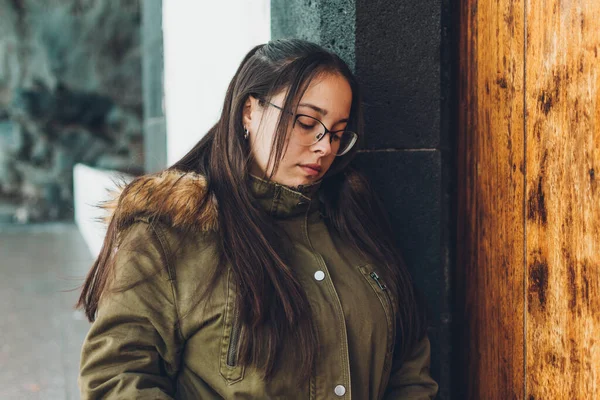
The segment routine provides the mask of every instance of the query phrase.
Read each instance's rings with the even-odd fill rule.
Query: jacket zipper
[[[385,295],[377,294],[381,301],[383,302],[387,301],[389,311],[386,311],[386,315],[390,313],[389,317],[391,321],[392,326],[395,326],[395,315],[391,297],[387,286],[383,282],[379,275],[374,271],[369,273],[370,278],[374,281],[384,294]],[[393,356],[391,352],[393,347],[394,335],[388,332],[388,346],[386,358],[384,365],[384,376],[390,369],[392,365],[392,358]],[[389,378],[382,377],[381,387],[379,395],[379,398],[381,398],[389,381]],[[374,291],[378,291],[373,287]]]
[[[391,298],[387,287],[383,282],[380,277],[377,273],[373,271],[374,272],[370,272],[369,276],[375,281],[378,286],[384,293],[390,308],[390,312],[392,313],[392,321],[395,317],[393,310],[394,310],[392,303],[392,299]]]
[[[239,341],[240,337],[241,329],[239,321],[239,312],[236,307],[233,319],[232,328],[227,356],[227,365],[231,367],[236,366],[238,353]]]
[[[371,271],[370,276],[377,284],[383,291],[387,291],[387,287],[380,279],[380,278],[376,272],[372,272]]]

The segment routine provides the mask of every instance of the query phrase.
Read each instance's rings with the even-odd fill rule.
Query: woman
[[[392,242],[392,234],[381,207],[360,174],[348,167],[362,137],[362,112],[359,87],[351,71],[339,57],[310,42],[294,39],[273,41],[253,48],[244,58],[228,88],[220,119],[196,146],[178,162],[163,172],[139,177],[124,187],[110,204],[109,225],[103,247],[86,280],[78,303],[93,323],[83,345],[79,382],[82,398],[207,399],[330,399],[433,399],[438,385],[429,375],[430,347],[409,275]]]

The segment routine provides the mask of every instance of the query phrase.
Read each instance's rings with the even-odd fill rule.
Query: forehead
[[[348,113],[352,102],[352,90],[347,80],[338,74],[327,73],[316,77],[311,81],[307,89],[300,100],[298,104],[309,103],[322,109],[327,113],[338,114]]]
[[[300,110],[309,111],[311,108],[299,105],[305,104],[309,104],[324,112],[316,111],[323,116],[330,115],[341,118],[348,118],[352,103],[352,90],[347,80],[342,75],[331,73],[323,73],[314,77],[310,82],[306,90],[300,99],[296,103]],[[272,97],[275,100],[283,100],[287,93],[287,89]]]

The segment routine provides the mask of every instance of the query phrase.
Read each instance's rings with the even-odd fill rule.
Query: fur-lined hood
[[[174,170],[167,170],[159,173],[140,176],[129,183],[119,183],[115,189],[110,191],[109,198],[97,206],[106,211],[103,221],[107,224],[114,223],[118,229],[122,229],[139,217],[159,217],[170,225],[177,228],[183,228],[195,231],[205,231],[218,230],[218,217],[217,200],[212,195],[207,198],[207,181],[205,177],[193,172],[185,172]]]

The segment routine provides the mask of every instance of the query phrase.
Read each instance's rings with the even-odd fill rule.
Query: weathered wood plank
[[[526,89],[526,184],[527,212],[526,227],[527,287],[526,345],[527,399],[600,399],[600,194],[599,181],[600,163],[600,2],[596,0],[528,0],[527,14]]]
[[[457,314],[457,357],[461,358],[456,379],[459,392],[457,398],[478,399],[524,399],[524,393],[524,221],[524,117],[523,113],[524,29],[523,0],[507,1],[463,1],[460,8],[459,65],[459,86],[458,189],[458,253],[456,283],[457,303],[461,309]]]

